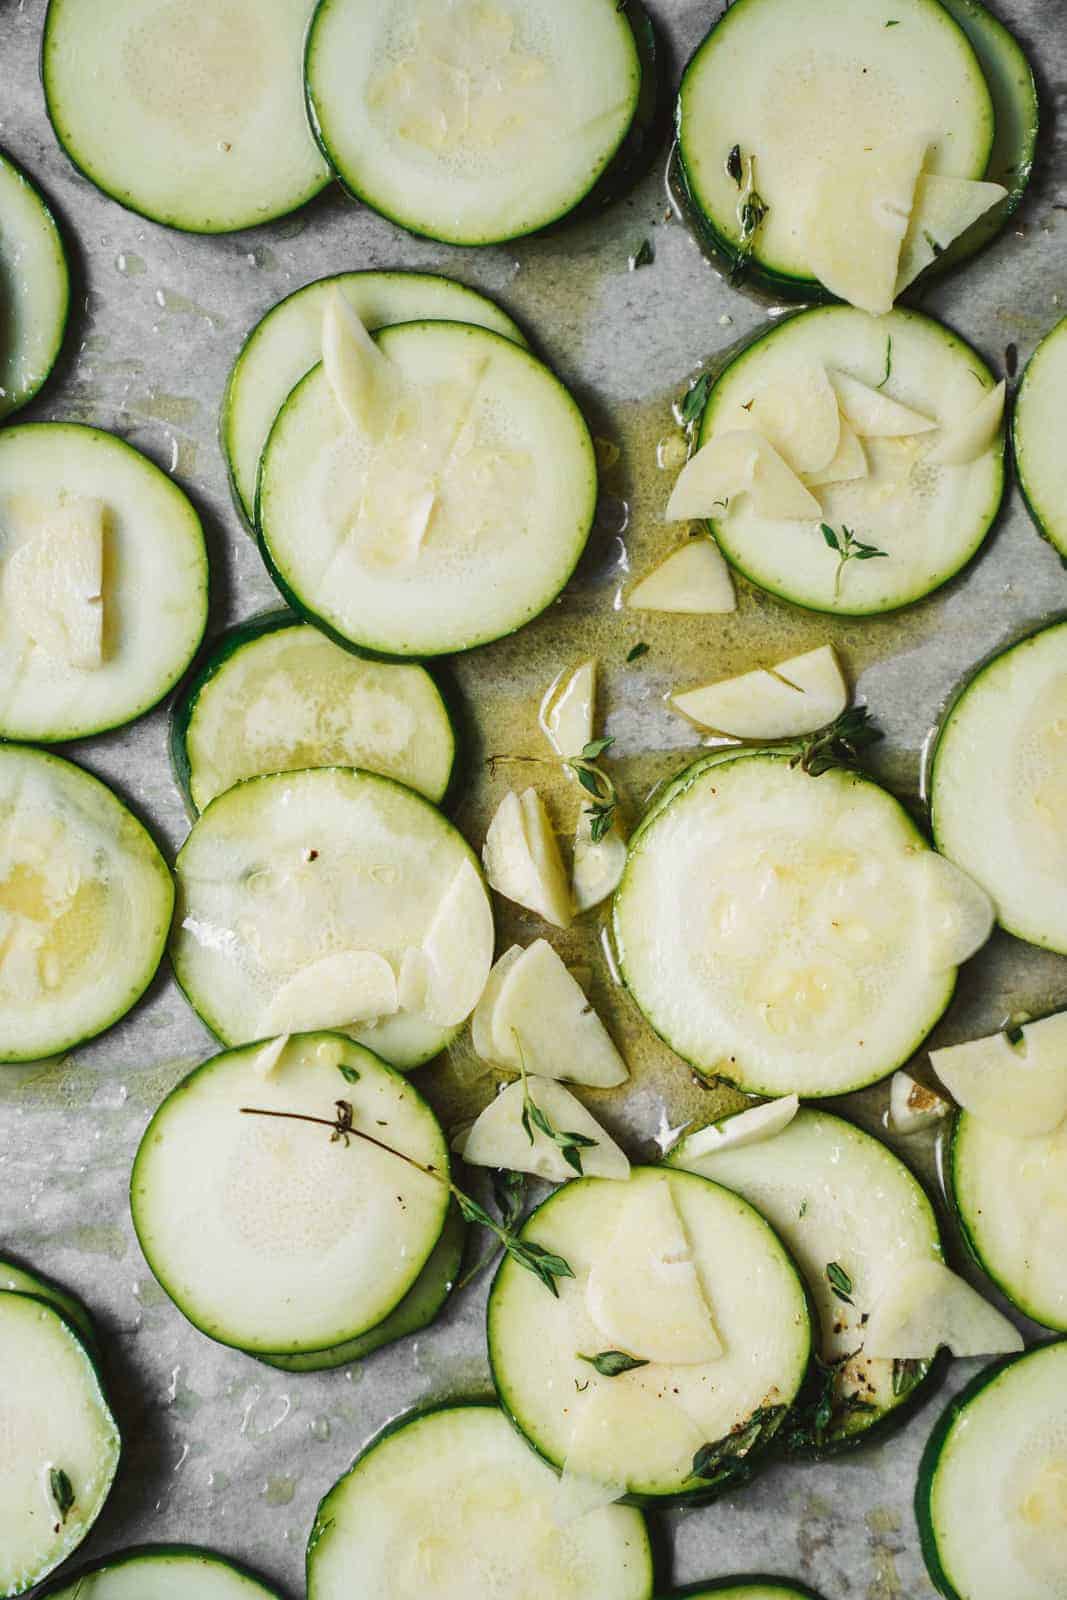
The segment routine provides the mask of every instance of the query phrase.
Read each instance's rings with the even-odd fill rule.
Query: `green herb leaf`
[[[49,1490],[60,1520],[60,1525],[65,1524],[68,1516],[75,1503],[75,1496],[71,1480],[64,1469],[52,1466],[49,1470]]]
[[[826,1275],[832,1290],[838,1299],[850,1305],[854,1305],[852,1298],[853,1282],[838,1262],[834,1261],[827,1264]]]
[[[616,806],[612,803],[598,808],[589,808],[590,822],[590,837],[592,844],[600,843],[610,831],[614,821]]]
[[[642,641],[634,645],[628,653],[625,659],[627,663],[635,662],[648,653],[650,648],[648,644]]]
[[[921,1360],[909,1358],[896,1358],[893,1363],[892,1384],[893,1396],[899,1398],[908,1393],[923,1378],[928,1365]]]
[[[527,1174],[506,1169],[495,1169],[492,1174],[492,1186],[494,1199],[502,1224],[507,1228],[513,1227],[522,1213],[525,1203],[528,1185]]]
[[[600,794],[600,786],[596,774],[587,768],[572,763],[580,785],[589,793],[598,798]]]
[[[855,768],[859,766],[862,752],[883,737],[883,733],[871,719],[868,709],[863,705],[848,709],[830,726],[804,741],[799,752],[791,758],[790,766],[798,766],[810,776],[817,777],[834,767]]]
[[[655,258],[655,252],[651,240],[646,237],[641,243],[633,254],[629,257],[628,266],[631,272],[653,263]]]
[[[579,1354],[578,1359],[593,1366],[597,1373],[604,1377],[613,1377],[649,1364],[647,1359],[635,1358],[621,1351],[615,1350],[606,1350],[592,1356]]]
[[[705,408],[711,385],[711,375],[704,372],[689,389],[681,401],[678,408],[682,423],[689,426],[698,421],[702,415]]]
[[[825,541],[829,547],[838,552],[841,548],[838,536],[834,529],[826,523],[820,523],[820,529]]]
[[[894,27],[899,25],[899,19],[890,19],[885,22],[885,27],[887,28]]]
[[[888,556],[887,552],[871,544],[858,539],[855,532],[843,524],[840,535],[826,523],[820,523],[820,530],[826,544],[838,554],[838,562],[834,579],[834,599],[839,599],[842,576],[846,565],[853,560],[861,561]]]
[[[746,1423],[718,1441],[703,1444],[692,1459],[691,1476],[707,1482],[743,1480],[749,1477],[752,1470],[747,1458],[757,1446],[765,1442],[776,1432],[788,1410],[784,1405],[758,1408]]]
[[[590,762],[594,762],[614,744],[615,740],[613,735],[592,740],[584,747],[581,753],[581,759]]]
[[[506,1253],[518,1264],[530,1271],[558,1298],[558,1289],[556,1283],[557,1278],[574,1278],[575,1274],[565,1259],[540,1245],[511,1236],[502,1240]]]
[[[891,334],[887,340],[884,374],[881,380],[875,387],[879,390],[883,388],[888,381],[892,373],[893,357],[893,340]]]
[[[743,180],[743,169],[740,146],[736,143],[730,151],[726,159],[725,168],[727,175],[740,187]]]
[[[798,1212],[798,1218],[803,1219],[807,1213],[808,1207],[808,1201],[805,1197],[801,1202]]]
[[[339,1064],[338,1069],[345,1081],[354,1084],[360,1080],[361,1075],[358,1069],[344,1064]]]

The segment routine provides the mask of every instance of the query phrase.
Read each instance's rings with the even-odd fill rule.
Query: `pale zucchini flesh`
[[[1056,951],[1067,952],[1067,836],[1062,799],[1067,779],[1067,750],[1063,736],[1067,706],[1067,623],[1053,623],[997,654],[972,675],[942,721],[932,759],[928,788],[932,828],[938,848],[984,888],[993,901],[1000,925],[1020,938]]]
[[[835,768],[811,778],[786,755],[762,751],[699,762],[658,800],[648,821],[634,835],[628,864],[614,901],[613,926],[623,980],[648,1020],[673,1049],[705,1073],[726,1077],[751,1093],[819,1097],[859,1088],[888,1074],[909,1057],[945,1009],[955,987],[954,967],[932,969],[922,930],[942,917],[922,865],[929,848],[902,806],[867,778]]]
[[[320,366],[298,384],[274,423],[261,464],[256,512],[262,546],[276,581],[298,609],[346,643],[380,654],[428,656],[467,649],[514,631],[547,607],[568,580],[588,538],[595,510],[597,475],[591,436],[570,394],[539,361],[500,334],[454,323],[424,321],[381,330],[377,344],[398,375],[402,403],[386,437],[348,425]]]
[[[931,1369],[927,1361],[906,1369],[864,1353],[866,1321],[881,1297],[910,1264],[941,1259],[941,1245],[935,1213],[923,1189],[904,1165],[878,1140],[836,1115],[804,1108],[778,1133],[759,1142],[701,1150],[701,1132],[687,1136],[667,1154],[668,1164],[700,1174],[740,1194],[766,1218],[801,1269],[818,1316],[820,1359],[833,1369],[830,1415],[816,1428],[812,1416],[803,1417],[795,1429],[787,1430],[798,1453],[821,1452],[857,1440],[912,1399]],[[847,1301],[835,1292],[828,1269],[834,1262],[849,1285]],[[719,1124],[727,1141],[734,1117]]]
[[[1067,551],[1067,468],[1058,427],[1067,398],[1067,318],[1062,319],[1044,338],[1027,365],[1016,399],[1013,422],[1014,453],[1020,483],[1028,505],[1041,532],[1063,556]]]
[[[981,358],[946,328],[919,313],[899,310],[878,319],[849,307],[825,307],[795,314],[755,341],[728,366],[709,395],[699,434],[702,446],[730,428],[736,408],[816,362],[832,372],[843,412],[859,434],[869,469],[865,475],[810,486],[815,511],[772,516],[761,514],[753,494],[736,494],[727,505],[706,511],[720,549],[728,561],[759,586],[805,608],[851,615],[882,613],[910,604],[941,586],[961,570],[981,546],[999,509],[1004,487],[1004,462],[999,433],[976,459],[963,466],[937,465],[930,459],[945,431],[970,414],[996,382]],[[845,528],[884,555],[841,563],[819,525],[831,527],[840,542]]]
[[[176,977],[205,1021],[225,1043],[239,1044],[282,1031],[288,1025],[277,1008],[295,998],[335,1013],[351,999],[352,1032],[385,1059],[404,1068],[418,1065],[442,1049],[464,1018],[448,1007],[474,1007],[491,966],[493,926],[488,894],[469,848],[454,827],[421,796],[387,778],[354,769],[328,768],[249,779],[215,799],[195,824],[175,863],[180,903],[171,951]],[[345,958],[364,957],[377,975],[385,964],[396,982],[395,997],[378,1018],[367,1020],[366,999],[337,972]],[[419,983],[406,987],[412,956],[418,963]],[[323,986],[305,974],[317,967]]]
[[[208,561],[200,519],[184,493],[161,469],[117,436],[81,424],[41,423],[8,427],[0,442],[0,642],[6,667],[0,679],[0,734],[6,738],[56,742],[94,734],[127,723],[150,709],[172,689],[196,652],[205,628],[208,602]],[[57,623],[46,633],[39,630],[37,612],[56,600],[53,586],[63,587],[65,571],[64,541],[75,527],[79,505],[95,505],[102,518],[102,616],[99,660],[78,662],[52,645]]]
[[[627,1183],[578,1179],[551,1195],[524,1226],[523,1237],[565,1257],[576,1277],[558,1282],[559,1299],[551,1297],[530,1273],[506,1260],[491,1290],[488,1317],[489,1358],[502,1404],[535,1449],[554,1465],[650,1502],[705,1497],[715,1485],[693,1477],[693,1461],[702,1444],[718,1442],[733,1430],[755,1426],[747,1457],[754,1462],[782,1422],[808,1372],[811,1336],[806,1297],[794,1265],[766,1222],[739,1197],[705,1179],[666,1169],[634,1168]],[[650,1200],[660,1185],[668,1187],[692,1263],[710,1311],[721,1354],[708,1359],[656,1363],[606,1379],[579,1358],[612,1348],[594,1319],[601,1301],[588,1298],[594,1268],[605,1269],[611,1237],[626,1208],[634,1272],[656,1275],[654,1260],[640,1266],[657,1242],[636,1222],[641,1196],[649,1195],[651,1219],[660,1214]],[[632,1304],[632,1316],[656,1323],[656,1299]]]
[[[103,15],[92,0],[49,0],[40,62],[48,112],[60,143],[76,166],[99,188],[126,207],[164,225],[198,233],[228,232],[267,222],[302,205],[326,185],[330,174],[308,130],[302,99],[300,55],[312,0],[114,0]]]
[[[934,1430],[920,1465],[916,1507],[924,1555],[933,1583],[950,1600],[1061,1600],[1067,1590],[1067,1527],[1063,1515],[1064,1484],[1067,1479],[1067,1340],[1043,1345],[982,1372],[951,1403]]]
[[[0,1595],[17,1596],[41,1581],[85,1539],[102,1511],[118,1466],[121,1440],[92,1359],[74,1330],[54,1307],[28,1294],[5,1292],[0,1293],[0,1408],[4,1421],[0,1466]]]
[[[947,1167],[952,1198],[967,1241],[980,1265],[1007,1298],[1035,1322],[1067,1334],[1067,1254],[1064,1250],[1064,1229],[1067,1218],[1067,1122],[1045,1135],[1015,1136],[962,1110],[956,1118]]]
[[[32,1295],[56,1307],[72,1326],[85,1346],[92,1352],[96,1350],[98,1341],[94,1324],[86,1308],[78,1298],[51,1280],[14,1262],[0,1257],[0,1290]]]
[[[742,246],[739,185],[727,165],[735,145],[743,159],[754,158],[754,187],[768,209],[742,256],[778,283],[809,293],[819,280],[811,245],[822,237],[809,218],[816,190],[852,156],[884,147],[900,130],[920,130],[927,144],[926,169],[940,174],[978,179],[985,177],[994,135],[994,107],[979,63],[962,29],[935,0],[906,0],[891,11],[896,26],[889,28],[883,0],[825,0],[815,10],[800,0],[735,0],[698,48],[684,73],[679,100],[679,150],[687,193],[703,226],[732,259]]]
[[[319,142],[340,179],[355,196],[410,230],[454,244],[484,245],[532,233],[567,215],[591,193],[619,151],[638,113],[643,77],[642,60],[629,19],[614,0],[544,0],[536,7],[523,0],[464,0],[443,10],[434,0],[402,0],[384,11],[371,0],[325,0],[315,13],[307,42],[306,67],[309,114]]]
[[[101,1032],[124,1015],[148,987],[159,965],[171,920],[174,892],[167,866],[146,830],[104,784],[67,761],[21,745],[0,747],[0,1061],[34,1060],[58,1053]]]
[[[421,665],[375,662],[346,651],[311,627],[284,613],[234,629],[223,635],[175,710],[172,743],[178,773],[196,810],[201,812],[216,796],[243,779],[266,773],[332,766],[358,767],[396,779],[438,803],[445,794],[452,774],[456,745],[452,722],[438,686]]]
[[[70,295],[69,273],[62,239],[49,207],[30,180],[7,155],[0,150],[0,303],[4,308],[4,338],[0,350],[0,418],[8,416],[34,397],[47,379],[60,352],[66,329]]]
[[[229,1558],[198,1547],[178,1545],[158,1545],[117,1552],[81,1571],[71,1580],[47,1589],[49,1600],[176,1600],[193,1593],[197,1600],[278,1600],[277,1591]]]
[[[448,1158],[444,1138],[434,1115],[412,1085],[368,1051],[336,1033],[294,1034],[269,1075],[257,1070],[258,1045],[216,1055],[177,1086],[158,1110],[142,1140],[131,1179],[131,1205],[139,1241],[154,1274],[190,1322],[221,1343],[266,1356],[327,1351],[374,1330],[408,1295],[440,1237],[448,1210]],[[301,1112],[333,1122],[338,1100],[350,1105],[354,1125],[440,1174],[438,1179],[361,1140],[330,1139],[328,1130],[290,1120],[243,1114],[242,1107]],[[187,1179],[194,1162],[200,1176],[195,1187]]]
[[[529,1450],[496,1406],[452,1404],[402,1418],[372,1442],[320,1504],[308,1546],[308,1600],[347,1600],[355,1585],[366,1600],[407,1600],[416,1593],[423,1600],[545,1600],[650,1600],[653,1587],[652,1551],[642,1513],[623,1506],[603,1506],[561,1527],[554,1516],[558,1481],[548,1466]]]

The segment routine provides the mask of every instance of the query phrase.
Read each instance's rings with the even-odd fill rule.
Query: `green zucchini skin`
[[[67,1595],[73,1600],[81,1583],[95,1574],[109,1571],[114,1568],[155,1558],[204,1559],[226,1566],[237,1575],[260,1586],[265,1593],[282,1600],[281,1593],[258,1573],[238,1560],[203,1547],[179,1543],[159,1542],[129,1547],[95,1559],[58,1578],[54,1578],[35,1592],[35,1600],[49,1600],[52,1596]]]
[[[769,1588],[775,1592],[775,1600],[824,1600],[814,1590],[790,1578],[760,1573],[751,1573],[694,1583],[661,1596],[658,1600],[710,1600],[714,1597],[720,1597],[724,1600],[744,1600],[749,1590],[756,1591]]]
[[[1052,529],[1046,516],[1039,510],[1024,467],[1020,422],[1020,404],[1026,391],[1027,379],[1036,360],[1054,339],[1067,340],[1067,316],[1053,326],[1043,337],[1033,352],[1022,374],[1014,398],[1009,429],[1016,481],[1031,520],[1040,536],[1055,549],[1062,563],[1067,567],[1067,548]]]
[[[195,821],[200,814],[192,794],[192,774],[187,745],[188,730],[201,693],[238,651],[247,644],[286,628],[312,625],[294,609],[283,607],[260,613],[208,641],[179,691],[171,709],[168,732],[168,747],[172,769],[190,820]],[[461,782],[459,756],[470,739],[470,720],[460,701],[457,688],[442,664],[433,663],[422,668],[432,679],[452,729],[455,752],[445,791],[435,803],[446,812],[455,799]],[[358,658],[373,659],[346,641],[334,636],[334,641]]]
[[[46,368],[35,383],[13,404],[0,399],[0,420],[4,420],[29,403],[39,394],[50,378],[67,342],[70,327],[71,279],[69,260],[62,231],[53,208],[36,183],[6,149],[0,147],[0,166],[7,166],[30,192],[37,203],[44,218],[53,230],[55,242],[55,259],[62,269],[64,292],[61,314],[54,329],[54,342]]]
[[[309,22],[305,40],[304,69],[305,97],[309,126],[320,151],[340,188],[353,199],[412,236],[467,249],[479,249],[521,238],[552,234],[572,220],[577,221],[606,208],[625,195],[651,164],[660,145],[666,66],[653,22],[641,0],[618,0],[616,9],[630,28],[640,70],[640,84],[633,119],[591,189],[575,204],[542,224],[504,239],[439,240],[437,235],[396,217],[371,200],[343,176],[333,156],[314,103],[309,70],[316,26],[331,0],[319,0]]]
[[[931,1498],[936,1471],[944,1445],[953,1426],[970,1402],[1005,1372],[1037,1352],[1065,1344],[1067,1340],[1052,1339],[1022,1352],[995,1361],[981,1370],[950,1402],[939,1418],[929,1438],[920,1461],[914,1499],[914,1508],[922,1553],[932,1583],[947,1600],[967,1600],[955,1588],[941,1562],[931,1512]]]
[[[74,1329],[86,1349],[99,1361],[100,1345],[94,1322],[88,1310],[78,1297],[35,1269],[6,1256],[0,1259],[0,1290],[26,1294],[46,1302],[59,1312]]]

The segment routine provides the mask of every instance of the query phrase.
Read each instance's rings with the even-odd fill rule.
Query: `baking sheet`
[[[90,421],[121,433],[181,481],[204,516],[214,567],[212,630],[278,602],[258,555],[232,509],[215,433],[218,402],[232,358],[249,326],[285,293],[326,272],[368,267],[440,270],[497,296],[584,403],[606,464],[601,512],[591,548],[564,599],[516,639],[475,653],[456,669],[476,723],[459,820],[475,842],[510,775],[486,756],[543,754],[532,715],[537,698],[558,668],[594,647],[603,665],[608,731],[616,737],[622,788],[632,806],[693,748],[694,733],[664,709],[661,696],[676,683],[738,670],[832,637],[889,735],[876,760],[890,783],[915,795],[922,746],[942,700],[969,665],[1019,628],[1065,606],[1067,575],[1012,491],[994,537],[962,581],[901,617],[854,622],[811,618],[742,585],[737,616],[693,621],[619,614],[616,594],[629,572],[645,569],[672,541],[660,519],[669,481],[656,466],[657,445],[672,434],[670,402],[696,367],[764,324],[776,308],[727,287],[667,208],[664,154],[635,193],[605,214],[543,239],[471,253],[411,238],[332,190],[290,220],[231,237],[190,238],[128,215],[78,176],[58,148],[45,117],[36,61],[45,0],[0,0],[0,141],[45,189],[64,224],[77,278],[70,343],[53,382],[24,416]],[[316,1503],[382,1422],[419,1401],[489,1389],[482,1328],[486,1280],[468,1289],[431,1330],[341,1372],[289,1377],[209,1342],[186,1324],[150,1277],[131,1230],[126,1194],[131,1159],[150,1112],[189,1066],[212,1051],[212,1040],[165,972],[124,1024],[62,1062],[0,1070],[0,1243],[79,1291],[101,1323],[127,1453],[113,1498],[82,1554],[87,1557],[142,1540],[200,1541],[248,1561],[293,1595],[303,1590],[303,1551]],[[916,1463],[940,1402],[937,1398],[899,1435],[844,1462],[770,1469],[755,1486],[705,1509],[667,1516],[677,1583],[758,1568],[805,1579],[832,1600],[930,1596],[910,1510]],[[1003,0],[998,11],[1030,48],[1040,78],[1046,122],[1034,181],[1020,216],[992,248],[923,300],[1001,369],[1009,341],[1023,360],[1067,307],[1067,47],[1062,0]],[[658,1044],[609,982],[593,925],[556,941],[567,958],[594,966],[594,989],[635,1068],[631,1086],[596,1109],[639,1155],[661,1130],[711,1103],[684,1067]],[[936,1040],[944,1043],[995,1028],[1010,1011],[1067,1004],[1067,962],[997,936],[971,967]],[[128,796],[172,854],[188,827],[167,760],[165,712],[68,752]],[[490,1091],[462,1048],[418,1079],[448,1118],[485,1101]],[[718,8],[706,0],[653,0],[677,72]],[[883,1087],[849,1101],[850,1113],[878,1128],[887,1095]],[[501,939],[533,937],[534,921],[503,906]],[[911,1142],[905,1153],[931,1175],[934,1147]],[[545,780],[561,822],[574,795]],[[655,262],[632,272],[627,261],[648,238]],[[948,1384],[958,1388],[976,1364],[957,1362]],[[630,667],[624,656],[642,638],[650,652]]]

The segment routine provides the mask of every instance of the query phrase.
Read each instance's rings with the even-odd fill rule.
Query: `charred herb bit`
[[[652,264],[655,259],[655,250],[650,238],[646,237],[641,243],[633,254],[628,258],[628,268],[631,272]]]
[[[857,706],[848,709],[830,726],[806,740],[797,754],[792,757],[790,766],[798,766],[809,776],[817,777],[835,767],[859,767],[861,754],[866,748],[882,739],[884,735],[871,719],[866,706]]]
[[[632,663],[638,660],[648,653],[650,648],[646,642],[642,641],[634,645],[630,650],[625,658],[627,663]]]
[[[759,1407],[746,1423],[738,1427],[722,1439],[702,1445],[694,1456],[691,1468],[691,1477],[724,1485],[734,1482],[743,1482],[751,1476],[753,1470],[749,1457],[757,1447],[769,1440],[778,1429],[788,1410],[785,1405]]]
[[[66,1524],[67,1518],[75,1503],[75,1495],[69,1475],[61,1468],[50,1466],[48,1476],[49,1493],[56,1509],[59,1519],[54,1531],[58,1533],[62,1525]]]
[[[855,1306],[852,1298],[853,1284],[850,1277],[836,1260],[826,1265],[826,1275],[833,1292],[838,1299],[851,1306]]]
[[[889,380],[892,372],[893,358],[893,340],[890,334],[887,339],[887,343],[884,373],[880,382],[875,386],[878,390],[882,389]]]
[[[579,1354],[577,1359],[591,1365],[600,1376],[611,1378],[635,1369],[641,1368],[649,1364],[649,1360],[642,1358],[635,1358],[621,1351],[615,1350],[606,1350],[592,1356]]]
[[[835,572],[833,596],[835,601],[840,597],[841,580],[845,568],[850,561],[864,561],[877,558],[885,558],[889,555],[885,550],[858,539],[853,531],[843,524],[840,534],[828,524],[820,523],[820,531],[828,547],[838,554],[838,564]]]
[[[520,1265],[534,1274],[558,1298],[557,1278],[574,1278],[573,1270],[564,1258],[536,1243],[518,1238],[511,1227],[497,1221],[480,1205],[432,1166],[425,1164],[353,1125],[353,1107],[344,1100],[335,1102],[336,1115],[332,1120],[312,1114],[242,1106],[239,1113],[299,1121],[331,1129],[331,1142],[343,1142],[347,1148],[354,1138],[397,1158],[415,1170],[444,1185],[452,1196],[465,1220],[486,1228],[496,1236],[506,1253]]]
[[[740,188],[743,181],[743,169],[740,146],[736,143],[731,149],[726,159],[725,166],[726,173]]]
[[[615,742],[611,736],[595,739],[586,745],[579,756],[564,762],[574,773],[580,785],[592,798],[593,804],[585,808],[585,814],[590,817],[590,838],[593,843],[601,842],[613,826],[617,812],[618,796],[614,783],[597,763],[598,759]]]
[[[677,413],[682,424],[689,427],[698,422],[702,415],[706,405],[711,385],[711,375],[704,372],[688,390],[677,406]]]
[[[892,1390],[894,1397],[900,1398],[910,1392],[924,1376],[926,1363],[920,1360],[911,1358],[896,1358],[893,1363],[892,1382]]]

